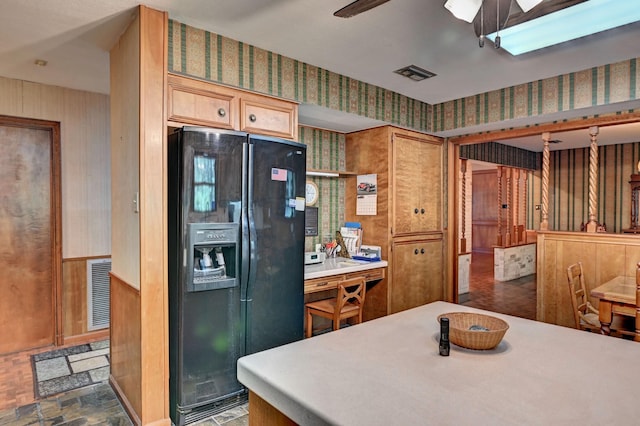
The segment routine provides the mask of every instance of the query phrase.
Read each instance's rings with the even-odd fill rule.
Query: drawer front
[[[359,277],[364,277],[366,282],[375,281],[383,279],[385,275],[384,272],[384,268],[379,268],[377,269],[373,269],[359,272],[355,272],[347,274],[346,278],[349,279]]]
[[[237,99],[232,91],[225,88],[194,80],[172,76],[169,80],[168,101],[168,121],[180,124],[192,124],[229,129],[235,129],[237,120]]]
[[[344,276],[339,276],[331,275],[333,276],[306,280],[304,282],[304,293],[310,293],[333,289],[337,288],[338,282],[344,279]]]
[[[270,99],[266,98],[262,99],[249,95],[243,96],[240,100],[241,117],[240,122],[240,130],[246,132],[297,140],[297,105],[275,99]]]

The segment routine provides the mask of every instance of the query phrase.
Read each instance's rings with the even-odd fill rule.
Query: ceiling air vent
[[[416,81],[419,81],[436,76],[436,74],[421,68],[414,65],[411,65],[406,67],[399,69],[394,72]]]

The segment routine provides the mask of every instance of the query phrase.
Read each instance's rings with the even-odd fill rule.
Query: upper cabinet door
[[[430,232],[441,232],[442,225],[442,142],[435,140],[399,134],[395,133],[392,140],[393,156],[393,236],[409,235]]]
[[[188,124],[227,129],[238,129],[238,105],[237,92],[228,88],[197,80],[175,75],[168,75],[168,121],[177,127]]]
[[[250,94],[242,94],[240,101],[240,109],[241,113],[240,126],[240,130],[245,132],[272,136],[295,140],[297,139],[297,119],[298,111],[297,104],[277,99]]]

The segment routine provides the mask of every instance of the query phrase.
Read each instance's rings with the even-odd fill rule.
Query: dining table
[[[611,333],[610,326],[612,322],[614,314],[635,317],[636,313],[636,277],[624,276],[616,276],[616,277],[592,289],[590,295],[599,299],[599,319],[601,326],[601,333],[607,335]]]
[[[249,425],[347,425],[351,426],[426,425],[594,425],[633,424],[638,421],[637,385],[640,381],[640,347],[633,341],[611,338],[603,335],[444,302],[435,302],[240,358],[237,369],[238,378],[249,390]],[[498,317],[508,323],[509,328],[498,346],[489,350],[470,350],[451,343],[450,356],[441,356],[439,350],[440,325],[438,315],[452,312],[473,312]]]

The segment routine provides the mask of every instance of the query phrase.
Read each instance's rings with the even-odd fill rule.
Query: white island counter
[[[640,345],[634,342],[442,302],[430,304],[361,324],[241,358],[238,363],[238,379],[251,390],[249,410],[251,424],[269,424],[281,414],[301,425],[475,425],[518,425],[635,424],[639,421],[635,388],[640,381]],[[496,316],[507,321],[511,327],[498,347],[489,351],[471,351],[452,345],[450,357],[441,357],[438,352],[439,325],[436,319],[439,314],[457,311],[474,311]]]

